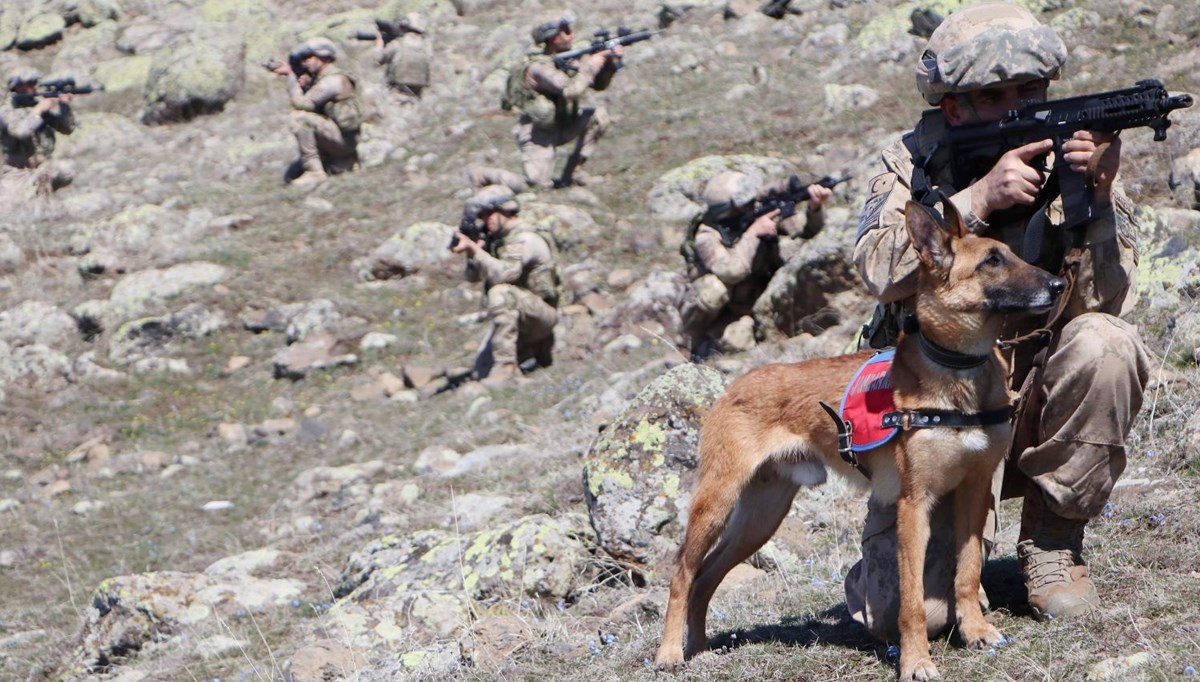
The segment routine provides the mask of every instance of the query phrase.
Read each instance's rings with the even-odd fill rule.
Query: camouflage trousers
[[[532,292],[512,284],[496,284],[487,291],[488,316],[491,321],[491,327],[476,359],[476,372],[485,377],[493,364],[515,364],[534,357],[540,366],[548,366],[552,363],[553,332],[558,319],[558,310]]]
[[[1087,313],[1070,321],[1028,375],[1028,402],[1017,423],[1012,451],[993,479],[993,503],[984,534],[985,559],[992,546],[998,524],[997,512],[1002,489],[1006,496],[1021,495],[1030,485],[1040,489],[1050,512],[1069,519],[1088,520],[1100,514],[1126,464],[1125,440],[1140,409],[1150,367],[1150,357],[1135,327],[1115,317],[1099,313]],[[862,540],[863,558],[851,568],[845,579],[846,603],[851,616],[882,641],[898,641],[899,588],[896,555],[896,505],[870,500]],[[930,634],[938,633],[955,623],[953,604],[955,561],[953,500],[948,497],[938,502],[931,516],[931,531],[924,572],[927,624]]]
[[[73,165],[68,162],[46,159],[35,167],[16,167],[5,165],[0,171],[0,192],[5,198],[20,202],[39,196],[48,196],[53,192],[72,183],[75,176]]]
[[[296,138],[302,165],[304,171],[322,171],[333,174],[350,170],[357,162],[357,150],[358,132],[343,132],[332,119],[312,112],[294,111],[291,117],[291,132]]]
[[[549,188],[554,185],[555,148],[575,141],[575,146],[567,162],[568,171],[564,171],[564,179],[569,180],[569,171],[586,161],[594,151],[595,144],[607,131],[611,120],[603,107],[583,109],[568,125],[539,128],[525,118],[520,119],[512,131],[521,154],[523,170],[526,182],[531,186]]]
[[[700,351],[706,347],[725,352],[737,352],[747,350],[754,345],[758,322],[753,318],[754,301],[733,300],[729,289],[714,273],[701,276],[690,283],[680,304],[681,332],[693,353],[706,354]]]

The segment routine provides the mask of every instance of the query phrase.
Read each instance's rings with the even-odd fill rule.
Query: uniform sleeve
[[[1087,312],[1101,312],[1120,317],[1131,311],[1136,301],[1135,277],[1138,260],[1136,237],[1140,229],[1136,209],[1118,181],[1112,191],[1112,210],[1102,214],[1085,228],[1083,253],[1078,273],[1068,306],[1071,316]]]
[[[350,86],[348,79],[340,74],[333,77],[323,79],[315,84],[306,92],[301,88],[297,79],[293,76],[289,76],[287,82],[288,92],[294,109],[312,112],[319,111],[327,103],[339,98]]]
[[[535,62],[528,67],[527,76],[530,85],[535,91],[550,96],[561,96],[569,100],[579,100],[593,84],[602,69],[596,69],[590,60],[585,59],[578,62],[579,68],[573,75],[569,75],[549,64]]]
[[[735,286],[749,276],[752,270],[753,261],[760,242],[759,236],[746,233],[731,247],[725,246],[717,230],[707,225],[701,225],[696,233],[695,244],[698,258],[706,270],[717,276],[727,287]]]
[[[31,140],[44,123],[42,115],[36,112],[31,107],[22,109],[8,108],[3,112],[3,125],[9,136],[19,140]]]
[[[60,102],[47,111],[43,120],[52,128],[59,133],[69,135],[74,131],[76,124],[71,107],[67,104]]]
[[[488,287],[498,284],[518,282],[526,269],[550,260],[549,248],[541,238],[534,233],[518,232],[509,235],[495,256],[485,251],[478,252],[473,260],[479,268]]]
[[[911,197],[911,190],[906,179],[892,170],[887,170],[870,180],[868,198],[861,215],[854,255],[854,260],[865,285],[880,302],[886,304],[906,299],[916,294],[918,260],[906,228],[905,208]],[[967,215],[971,205],[971,193],[969,188],[952,196],[951,200],[963,215]]]

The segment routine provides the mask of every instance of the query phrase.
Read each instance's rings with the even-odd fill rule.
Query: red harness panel
[[[840,412],[842,419],[852,424],[852,451],[862,452],[879,446],[889,441],[899,431],[899,427],[884,427],[881,420],[884,414],[895,410],[890,374],[891,365],[894,358],[895,349],[887,349],[874,354],[856,373],[848,386],[841,403]]]

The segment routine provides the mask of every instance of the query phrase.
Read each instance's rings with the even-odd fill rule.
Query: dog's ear
[[[957,207],[945,194],[941,194],[941,201],[943,209],[944,223],[944,229],[956,238],[962,238],[968,234],[964,219]]]
[[[927,268],[933,271],[938,271],[948,266],[952,255],[950,242],[952,237],[943,227],[940,219],[934,210],[914,201],[908,201],[905,211],[907,232],[918,257]]]

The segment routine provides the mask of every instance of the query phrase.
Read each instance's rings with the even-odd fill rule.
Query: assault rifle
[[[702,222],[716,228],[720,234],[725,245],[729,247],[745,232],[756,219],[775,210],[780,210],[778,218],[781,222],[795,214],[797,205],[810,199],[808,188],[809,184],[816,184],[831,189],[852,177],[848,175],[837,176],[826,176],[813,183],[805,183],[797,175],[791,175],[785,188],[768,193],[758,201],[752,210],[724,220],[711,219],[707,216]]]
[[[392,22],[377,19],[375,23],[379,34],[360,30],[353,35],[356,40],[374,41],[377,35],[381,35],[385,44],[402,36],[407,33],[413,33],[419,35],[424,35],[425,31],[414,26],[402,18]]]
[[[19,107],[33,106],[38,98],[55,97],[64,94],[74,94],[83,95],[104,90],[104,86],[76,85],[75,78],[68,77],[59,79],[40,82],[38,91],[31,93],[13,93],[12,100],[14,106]]]
[[[646,29],[634,32],[625,27],[619,27],[614,38],[610,29],[601,29],[594,32],[593,41],[589,46],[559,53],[553,56],[556,67],[564,71],[574,71],[578,69],[572,62],[580,57],[647,40],[663,31]],[[616,69],[622,68],[623,64],[619,59],[616,63]]]
[[[476,242],[483,237],[484,233],[483,226],[478,223],[477,219],[464,216],[452,237],[447,248],[452,249],[456,247],[460,241],[459,232]]]
[[[1055,162],[1052,170],[1057,179],[1063,202],[1065,228],[1077,227],[1093,219],[1096,213],[1093,191],[1083,173],[1072,171],[1062,154],[1062,144],[1080,130],[1116,133],[1127,128],[1148,127],[1154,130],[1154,141],[1166,140],[1166,131],[1171,125],[1168,115],[1172,111],[1192,106],[1192,97],[1186,94],[1170,96],[1161,82],[1149,79],[1136,82],[1134,87],[1038,103],[1027,103],[998,121],[949,127],[943,140],[952,158],[955,186],[966,187],[978,169],[991,167],[1005,152],[1023,145],[1047,139],[1053,139]]]
[[[303,66],[302,62],[306,55],[294,52],[287,57],[287,62],[293,74],[299,76],[307,72]],[[260,66],[269,71],[273,72],[283,64],[280,60],[273,58],[269,58],[260,63]]]

